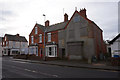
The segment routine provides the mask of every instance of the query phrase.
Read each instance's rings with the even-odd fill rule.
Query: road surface
[[[3,57],[2,60],[2,78],[118,78],[119,74],[119,72],[117,71],[100,70],[98,69],[90,69],[70,67],[66,67],[54,65],[40,64],[36,63],[32,63],[26,62],[16,61],[11,57]]]

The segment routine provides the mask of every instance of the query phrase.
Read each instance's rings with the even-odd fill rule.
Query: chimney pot
[[[48,27],[49,25],[49,21],[48,19],[45,23],[45,26]]]
[[[16,34],[16,36],[19,36],[19,34]]]
[[[85,7],[84,9],[80,9],[80,12],[79,12],[83,17],[87,18],[86,11]]]
[[[68,16],[65,12],[64,18],[64,22],[68,21]]]

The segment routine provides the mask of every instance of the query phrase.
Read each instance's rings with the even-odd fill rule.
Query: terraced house
[[[7,56],[11,55],[24,54],[28,54],[28,42],[24,36],[20,36],[19,34],[13,35],[9,34],[5,34],[5,36],[4,36],[2,41],[3,51],[3,55],[9,55]]]
[[[75,11],[70,19],[71,20],[68,20],[68,16],[65,12],[64,19],[64,21],[56,24],[50,25],[50,23],[48,19],[45,23],[45,26],[41,25],[37,23],[36,23],[34,27],[29,35],[29,46],[30,50],[29,53],[31,54],[35,54],[36,56],[40,56],[40,58],[45,58],[43,57],[50,58],[55,58],[60,57],[58,58],[76,59],[87,59],[92,57],[93,56],[97,56],[95,57],[99,58],[99,55],[102,54],[106,53],[106,51],[103,39],[102,33],[103,31],[92,21],[88,19],[86,14],[86,10],[85,8],[79,11],[75,10]]]

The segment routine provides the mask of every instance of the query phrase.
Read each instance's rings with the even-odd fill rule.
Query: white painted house
[[[28,52],[28,42],[25,37],[21,36],[19,36],[19,34],[14,35],[6,34],[5,35],[3,38],[2,44],[3,48],[3,55],[10,55],[23,54],[27,54]]]
[[[111,56],[113,57],[117,56],[120,57],[120,32],[116,37],[109,42],[110,43],[111,51]]]

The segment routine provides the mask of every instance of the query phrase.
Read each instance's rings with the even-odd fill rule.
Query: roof
[[[24,42],[28,42],[26,38],[22,36],[14,35],[9,34],[5,34],[5,35],[9,41],[15,41]]]
[[[40,24],[36,23],[36,24],[43,32],[45,30],[45,26],[44,26]]]
[[[49,32],[58,30],[65,29],[65,27],[69,24],[70,20],[69,20],[65,22],[56,23],[58,24],[51,25],[47,27],[46,28],[47,31],[45,32]],[[72,17],[73,17],[75,13],[77,13],[91,23],[95,25],[102,31],[103,30],[99,28],[94,22],[87,18],[82,16],[78,11],[75,11],[73,15],[71,18],[72,20]],[[40,24],[35,23],[39,26],[37,27],[41,27],[40,28],[43,32],[45,30],[45,26],[44,26]]]
[[[54,31],[62,29],[64,29],[68,21],[64,22],[58,23],[57,24],[51,25],[48,27],[47,28],[47,32]]]
[[[109,44],[113,44],[114,40],[115,42],[117,38],[118,39],[120,36],[120,32],[116,37],[109,42]]]
[[[47,28],[46,26],[46,32],[54,31],[62,29],[64,29],[68,21],[64,22],[62,22],[48,26]],[[44,26],[40,24],[36,23],[36,24],[43,32],[45,30],[45,26]]]

